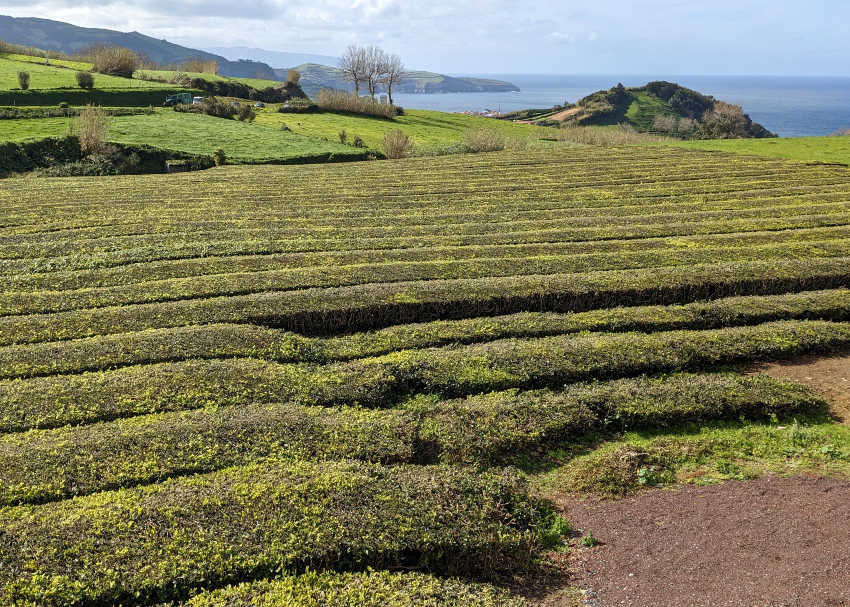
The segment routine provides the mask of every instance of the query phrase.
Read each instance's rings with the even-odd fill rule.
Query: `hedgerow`
[[[563,274],[566,268],[576,273],[619,270],[631,268],[690,266],[694,264],[841,257],[847,254],[847,240],[795,244],[787,243],[749,248],[702,248],[693,250],[640,252],[566,256],[544,256],[527,259],[490,259],[451,261],[408,262],[330,267],[315,267],[178,278],[112,287],[63,291],[42,291],[31,293],[0,293],[0,315],[22,315],[155,302],[342,286],[454,279],[470,279]]]
[[[200,594],[189,600],[185,607],[338,607],[344,605],[348,607],[527,607],[525,599],[511,596],[508,591],[494,586],[455,579],[442,579],[418,573],[373,572],[348,574],[308,572],[300,576],[288,576],[279,580],[258,582]]]
[[[0,451],[5,465],[0,470],[0,504],[41,503],[109,490],[152,483],[175,476],[212,471],[268,458],[353,459],[386,463],[472,463],[481,466],[510,461],[518,455],[536,455],[539,451],[576,440],[590,432],[668,427],[725,420],[779,418],[818,413],[824,403],[806,387],[761,376],[713,375],[676,375],[659,379],[643,378],[571,385],[563,391],[503,392],[445,402],[418,397],[404,404],[406,410],[374,411],[347,408],[328,410],[281,404],[154,415],[94,425],[0,436]]]
[[[712,329],[794,319],[850,321],[850,290],[829,290],[774,296],[736,297],[676,306],[645,306],[596,310],[571,314],[535,313],[396,326],[377,331],[330,338],[306,338],[280,330],[248,325],[223,324],[203,325],[120,334],[72,341],[13,346],[0,349],[0,378],[28,377],[102,370],[112,367],[184,360],[241,357],[263,358],[285,363],[343,361],[382,355],[399,350],[442,346],[454,343],[474,343],[514,337],[542,337],[586,331],[610,332]]]
[[[40,506],[22,506],[0,510],[3,541],[0,546],[0,600],[7,605],[140,605],[187,598],[192,589],[215,587],[274,576],[286,570],[425,568],[436,574],[491,576],[528,567],[539,544],[537,523],[547,522],[552,512],[529,497],[522,480],[509,471],[498,473],[477,473],[453,467],[386,467],[350,462],[270,462],[174,480],[148,487],[104,493]]]
[[[565,336],[533,339],[510,339],[460,347],[402,351],[371,359],[326,365],[286,365],[249,359],[186,362],[133,367],[100,373],[0,381],[0,431],[5,432],[96,422],[157,412],[287,401],[305,405],[386,407],[414,393],[430,393],[449,398],[514,388],[558,387],[581,381],[696,370],[709,365],[786,357],[809,352],[829,352],[850,345],[850,324],[819,321],[782,321],[755,326],[703,331],[674,331],[651,334],[633,333],[584,337]]]
[[[54,341],[159,328],[212,323],[254,323],[313,335],[373,329],[405,323],[501,315],[524,311],[566,312],[639,305],[681,303],[734,296],[763,295],[838,288],[850,285],[850,257],[768,261],[557,275],[389,283],[325,289],[312,289],[107,308],[0,318],[0,345]]]

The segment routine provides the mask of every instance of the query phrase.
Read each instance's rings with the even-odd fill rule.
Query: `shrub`
[[[504,132],[496,128],[490,127],[478,127],[464,132],[463,137],[464,146],[468,152],[472,153],[500,151],[505,149],[506,138]]]
[[[341,129],[338,134],[338,136],[340,144],[345,145],[347,142],[348,135],[345,129]]]
[[[653,130],[669,133],[676,132],[678,125],[678,123],[675,117],[659,114],[654,117],[653,124]]]
[[[29,72],[23,71],[18,71],[18,80],[19,86],[21,90],[28,90],[30,85],[30,76]]]
[[[105,144],[109,118],[106,110],[99,106],[88,104],[76,120],[76,129],[83,155],[88,155],[95,154],[101,151]]]
[[[233,119],[239,110],[228,103],[222,102],[213,97],[206,97],[200,107],[200,111],[205,114],[214,117],[226,119]]]
[[[281,113],[309,113],[317,111],[319,109],[317,105],[308,98],[297,98],[297,97],[289,100],[286,104],[279,106],[277,111]]]
[[[288,71],[287,76],[287,81],[297,85],[299,83],[301,76],[300,72],[296,69],[293,68]]]
[[[368,96],[362,97],[355,93],[340,90],[322,89],[319,94],[316,103],[322,109],[332,111],[338,111],[392,118],[398,115],[395,106],[380,103],[376,100]]]
[[[92,64],[94,71],[102,74],[130,78],[139,66],[139,58],[134,52],[125,47],[100,43],[95,43],[75,54],[78,59]]]
[[[292,129],[285,123],[283,123],[281,127],[281,130],[287,132],[292,132]]]
[[[388,159],[395,159],[406,158],[412,156],[415,149],[415,145],[413,139],[403,131],[399,129],[393,129],[385,133],[382,138],[381,147]]]
[[[221,148],[215,148],[213,151],[213,158],[216,166],[222,166],[226,164],[227,158],[225,151]]]
[[[190,57],[184,64],[182,67],[182,71],[194,73],[198,73],[217,74],[219,66],[217,60],[206,60],[196,57]]]
[[[76,74],[76,80],[79,87],[83,89],[90,90],[94,88],[94,77],[91,72],[83,71],[78,71]]]
[[[353,142],[353,146],[357,148],[361,148],[365,147],[365,142],[359,136],[355,136]]]
[[[742,107],[724,102],[716,102],[711,110],[705,114],[698,130],[698,138],[703,139],[738,139],[747,137],[749,120],[743,112]]]
[[[236,115],[237,119],[244,122],[246,121],[250,123],[254,121],[256,117],[256,112],[252,106],[245,104],[240,104],[237,110]]]

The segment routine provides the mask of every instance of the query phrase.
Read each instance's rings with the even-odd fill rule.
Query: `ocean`
[[[394,102],[403,107],[421,109],[430,109],[450,112],[492,110],[505,112],[531,108],[545,108],[568,101],[573,103],[592,92],[613,87],[620,81],[626,86],[639,86],[653,80],[668,80],[724,101],[741,105],[751,118],[782,137],[816,136],[832,134],[841,128],[850,127],[850,78],[737,76],[533,75],[501,74],[488,74],[475,76],[510,81],[520,88],[522,92],[504,93],[403,94],[394,95]]]

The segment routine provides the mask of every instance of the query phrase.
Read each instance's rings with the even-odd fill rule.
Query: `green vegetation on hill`
[[[18,88],[18,71],[28,71],[31,77],[30,86],[31,92],[49,89],[68,89],[80,92],[80,88],[77,83],[74,70],[56,66],[49,66],[41,64],[27,64],[17,60],[0,58],[0,88],[3,92]],[[124,78],[99,74],[95,74],[95,88],[100,89],[152,89],[175,88],[171,84]]]
[[[579,100],[577,104],[581,111],[568,117],[568,123],[580,125],[607,125],[624,124],[642,132],[651,130],[669,135],[701,139],[763,138],[775,136],[744,114],[741,108],[717,100],[673,83],[656,81],[643,86],[627,88],[620,84],[606,91],[599,91]]]
[[[307,162],[311,161],[365,159],[365,152],[346,146],[259,125],[196,114],[167,111],[161,111],[152,115],[115,118],[109,128],[108,139],[119,143],[143,145],[195,154],[211,155],[216,148],[222,148],[229,159],[237,163],[266,163]]]
[[[0,603],[14,607],[182,604],[186,607],[340,605],[522,607],[523,601],[482,581],[507,585],[575,536],[542,492],[624,494],[688,473],[691,483],[753,477],[765,470],[848,472],[850,432],[825,418],[826,402],[807,387],[735,369],[755,361],[846,351],[850,343],[850,210],[847,203],[850,174],[845,167],[659,146],[586,147],[304,166],[225,166],[194,174],[0,181]],[[216,140],[242,142],[227,154],[250,160],[312,142],[343,150],[355,149],[255,124],[161,110],[150,115],[116,117],[112,133],[205,153]],[[290,120],[328,120],[329,113],[291,116]],[[439,133],[457,133],[460,123],[448,122]],[[406,117],[426,124],[432,112]]]

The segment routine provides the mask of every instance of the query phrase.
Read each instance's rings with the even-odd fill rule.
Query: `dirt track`
[[[546,118],[549,120],[555,120],[560,121],[565,119],[576,114],[581,111],[581,108],[575,107],[577,108],[572,108],[556,113]]]
[[[777,378],[788,378],[794,381],[808,385],[821,394],[829,403],[836,420],[850,425],[850,353],[845,353],[832,357],[803,357],[775,363],[762,363],[749,366],[747,371],[752,373],[759,372],[767,373]]]
[[[599,607],[630,605],[645,607],[736,606],[745,607],[850,606],[850,483],[842,480],[797,476],[789,478],[768,477],[751,482],[731,482],[711,487],[687,486],[676,491],[656,490],[617,502],[575,501],[562,503],[567,517],[580,529],[591,529],[604,544],[594,549],[577,549],[572,556],[573,585],[586,591],[584,604]]]

